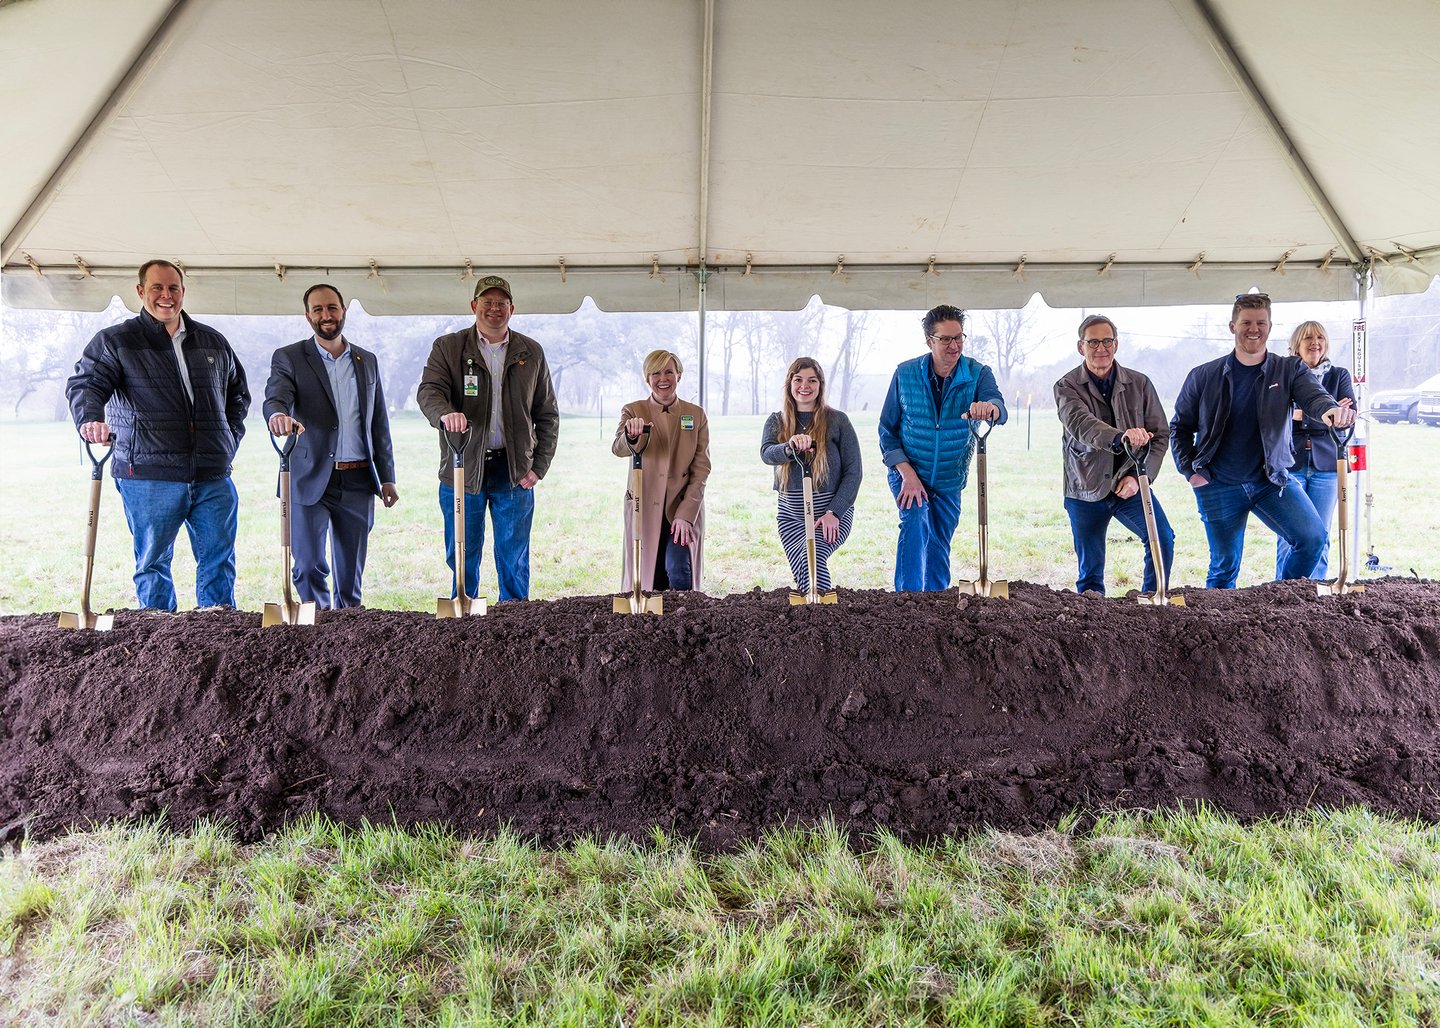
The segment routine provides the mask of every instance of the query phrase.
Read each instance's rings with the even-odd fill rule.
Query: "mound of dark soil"
[[[504,822],[549,842],[588,832],[643,834],[656,823],[721,847],[775,825],[833,816],[863,830],[882,824],[911,839],[985,825],[1025,829],[1051,823],[1072,807],[1165,806],[1198,799],[1243,816],[1355,802],[1400,815],[1440,815],[1440,587],[1387,580],[1358,595],[1319,598],[1308,583],[1187,594],[1189,606],[1160,609],[1013,583],[1010,600],[842,591],[839,607],[790,608],[782,592],[716,598],[668,593],[664,617],[612,615],[609,597],[499,605],[487,617],[444,622],[425,615],[362,609],[321,615],[320,626],[261,629],[259,614],[223,611],[168,615],[122,612],[112,633],[58,630],[52,615],[0,619],[0,836],[50,835],[69,825],[167,810],[177,828],[206,815],[229,819],[250,839],[297,813],[318,810],[342,821],[439,821],[482,833]]]

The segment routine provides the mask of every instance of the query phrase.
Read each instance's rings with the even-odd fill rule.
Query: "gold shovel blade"
[[[282,625],[304,625],[313,626],[316,622],[317,607],[315,601],[305,601],[288,604],[284,603],[265,603],[262,614],[262,627],[267,628]]]
[[[443,597],[437,598],[436,617],[440,619],[457,618],[469,616],[482,616],[487,613],[488,601],[485,596],[470,598],[457,598]]]
[[[1317,585],[1317,595],[1324,596],[1351,594],[1364,592],[1364,585],[1349,583],[1342,584],[1338,581],[1334,583],[1321,583]]]
[[[956,583],[960,595],[971,595],[1005,599],[1009,599],[1008,581],[961,581]]]
[[[838,594],[834,591],[812,594],[790,591],[789,596],[789,602],[793,606],[812,604],[834,605],[838,603]]]
[[[1184,596],[1177,594],[1168,594],[1157,592],[1149,594],[1142,593],[1137,595],[1137,602],[1143,605],[1149,605],[1164,606],[1168,605],[1185,606]]]
[[[99,631],[108,631],[113,629],[114,615],[110,614],[79,613],[63,612],[59,614],[58,627],[66,629],[83,629]]]
[[[657,615],[663,615],[663,596],[657,595],[648,596],[629,594],[614,597],[612,607],[614,613],[621,614],[642,614],[649,613]]]

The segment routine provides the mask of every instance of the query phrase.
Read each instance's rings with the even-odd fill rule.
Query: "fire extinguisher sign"
[[[1368,347],[1366,322],[1364,318],[1353,321],[1352,352],[1353,356],[1352,378],[1355,383],[1365,383],[1367,371],[1367,351]]]

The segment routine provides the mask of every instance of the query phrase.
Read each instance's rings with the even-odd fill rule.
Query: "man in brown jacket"
[[[1125,455],[1122,439],[1138,452],[1144,447],[1147,471],[1152,477],[1164,462],[1169,436],[1168,420],[1149,377],[1121,366],[1115,360],[1119,335],[1111,319],[1095,314],[1081,321],[1077,346],[1084,363],[1058,380],[1053,389],[1063,428],[1064,496],[1079,566],[1076,592],[1105,592],[1106,531],[1113,517],[1141,539],[1144,556],[1143,592],[1155,592],[1156,579],[1134,461]],[[1174,535],[1158,499],[1151,494],[1166,578],[1173,562]]]
[[[558,444],[559,410],[544,352],[536,341],[508,327],[515,309],[510,284],[503,278],[491,275],[479,279],[471,306],[476,323],[462,331],[441,336],[434,343],[416,394],[419,408],[433,426],[451,433],[469,432],[464,444],[466,585],[470,596],[478,596],[485,509],[490,508],[500,601],[529,598],[529,540],[534,509],[533,489],[548,470]],[[447,562],[454,571],[454,493],[451,481],[452,456],[444,438],[440,439],[439,501],[443,516]]]

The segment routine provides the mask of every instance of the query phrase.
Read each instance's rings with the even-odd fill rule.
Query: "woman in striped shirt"
[[[761,456],[764,463],[775,466],[775,488],[779,494],[777,516],[779,536],[800,592],[809,589],[802,491],[803,472],[795,465],[796,455],[811,459],[816,520],[817,591],[825,592],[832,589],[827,557],[844,542],[850,531],[862,473],[860,449],[855,432],[846,414],[825,404],[824,372],[819,363],[811,357],[799,357],[787,369],[781,410],[770,414],[762,433]]]

